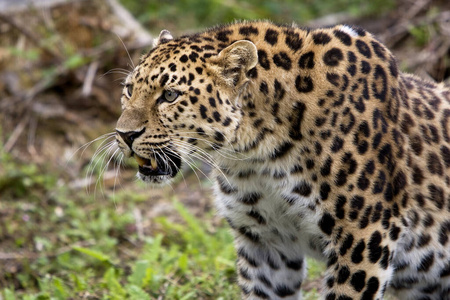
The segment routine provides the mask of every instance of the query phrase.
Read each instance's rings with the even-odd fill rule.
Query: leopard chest
[[[244,169],[233,174],[216,173],[215,191],[216,197],[216,204],[220,213],[235,231],[240,233],[247,242],[263,245],[277,249],[294,253],[300,252],[316,258],[323,260],[325,248],[328,242],[319,224],[323,216],[322,208],[317,202],[318,197],[315,193],[313,187],[305,183],[301,178],[279,175],[282,171],[265,167],[260,169]]]

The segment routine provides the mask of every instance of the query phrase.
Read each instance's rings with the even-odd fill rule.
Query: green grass
[[[60,173],[31,164],[17,163],[10,155],[3,153],[0,157],[0,180],[1,186],[0,223],[0,294],[4,300],[21,299],[155,299],[162,296],[166,299],[240,299],[240,292],[236,283],[235,266],[235,254],[232,235],[226,224],[215,217],[213,208],[196,217],[190,208],[180,202],[173,191],[161,191],[159,199],[146,187],[134,183],[126,189],[116,188],[115,192],[107,188],[101,193],[90,195],[83,190],[72,190],[67,187]],[[167,202],[172,209],[167,215],[146,219],[145,214],[153,204]],[[309,266],[312,280],[316,280],[323,270],[323,266],[310,261]],[[305,299],[317,299],[317,292],[313,289],[305,293]],[[137,221],[143,222],[144,234],[139,234]],[[201,188],[202,184],[195,177],[193,189]],[[139,221],[134,213],[138,209],[144,217]]]
[[[108,190],[90,196],[85,191],[70,190],[58,178],[59,174],[32,164],[17,163],[11,156],[2,152],[0,159],[0,212],[0,287],[0,294],[5,300],[16,299],[63,299],[92,297],[88,299],[156,299],[163,294],[166,299],[237,299],[239,294],[235,279],[234,261],[235,257],[231,234],[225,225],[213,226],[211,212],[207,213],[202,220],[197,219],[175,197],[170,201],[174,211],[171,216],[152,219],[151,229],[146,231],[144,237],[139,237],[136,227],[137,220],[133,213],[136,209],[144,211],[147,206],[151,206],[148,188],[142,188],[138,191]]]
[[[100,299],[153,299],[163,294],[168,299],[235,299],[239,293],[234,283],[234,252],[232,240],[229,230],[223,226],[215,227],[213,232],[207,232],[203,224],[208,224],[208,220],[200,222],[177,200],[172,201],[181,223],[174,223],[164,216],[152,220],[157,231],[140,241],[134,228],[136,220],[131,211],[145,204],[142,197],[128,197],[126,192],[115,193],[114,200],[111,195],[102,200],[95,196],[89,196],[83,191],[74,193],[56,185],[54,176],[40,173],[37,166],[13,164],[8,156],[3,156],[1,164],[8,169],[2,171],[1,182],[14,182],[3,187],[2,196],[3,225],[0,232],[2,253],[15,256],[8,263],[16,266],[9,270],[6,263],[0,274],[0,281],[5,288],[0,291],[5,299],[67,299],[75,295],[80,298],[88,294]]]
[[[59,243],[43,236],[34,237],[34,242],[43,244],[45,249],[37,259],[25,258],[20,264],[26,269],[19,273],[12,274],[4,273],[2,279],[10,286],[2,291],[5,299],[14,299],[13,295],[26,299],[66,299],[73,295],[81,296],[87,293],[103,299],[152,299],[162,295],[169,299],[236,299],[238,291],[234,283],[234,249],[228,229],[219,227],[214,234],[207,233],[193,217],[179,204],[175,204],[178,211],[185,217],[186,225],[174,224],[162,217],[155,221],[163,227],[161,232],[138,243],[132,232],[129,236],[117,235],[133,222],[129,212],[118,218],[113,209],[89,212],[84,218],[82,208],[70,210],[69,224],[52,224],[60,227],[60,232],[55,232],[53,237],[65,239],[71,246],[55,256],[51,253],[60,250],[54,246]],[[120,241],[120,237],[135,240],[131,244]],[[120,251],[129,252],[130,258],[122,255]],[[139,249],[133,249],[132,244],[137,245]]]

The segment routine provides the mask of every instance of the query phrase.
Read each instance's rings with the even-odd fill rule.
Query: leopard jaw
[[[150,167],[154,170],[156,170],[158,166],[158,164],[155,158],[153,157],[149,158],[151,159],[146,159],[139,156],[135,154],[134,153],[134,157],[137,162],[139,166],[144,167]],[[149,163],[150,161],[150,165]]]

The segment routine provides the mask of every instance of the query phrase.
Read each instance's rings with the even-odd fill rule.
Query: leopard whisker
[[[204,155],[208,157],[212,160],[214,160],[214,158],[212,154],[203,149],[199,147],[183,141],[185,143],[188,145],[191,145],[194,150],[198,152],[200,152]],[[242,158],[238,158],[231,154],[225,153],[225,154],[217,150],[216,149],[216,153],[220,156],[226,159],[233,160],[245,160]],[[179,140],[180,142],[182,141],[180,140]]]
[[[104,73],[102,76],[105,76],[111,74],[122,74],[127,76],[132,73],[132,71],[120,68],[114,68],[116,69],[112,69]]]
[[[117,158],[115,161],[114,166],[115,174],[113,190],[113,198],[115,201],[115,193],[117,181],[118,177],[119,179],[119,185],[121,185],[120,178],[120,174],[121,168],[123,161],[124,155],[121,151],[117,156]]]
[[[167,164],[167,160],[161,155],[165,153],[160,154],[162,153],[159,151],[155,151],[157,152],[154,152],[161,160],[165,162],[164,167],[164,171],[167,172],[172,170],[167,169],[170,167],[168,163]]]
[[[118,148],[116,148],[112,154],[111,153],[110,157],[106,163],[102,170],[102,174],[106,174],[105,173],[108,169],[111,162],[112,161],[114,160],[113,170],[115,170],[115,164],[117,154],[120,149]]]
[[[75,150],[70,157],[66,160],[66,164],[65,167],[67,167],[67,165],[69,162],[76,154],[78,152],[82,149],[83,149],[80,155],[81,158],[87,149],[87,148],[93,144],[93,143],[102,139],[104,139],[104,141],[97,147],[100,147],[107,141],[115,136],[115,132],[109,132],[111,133],[104,134],[96,138],[95,139],[84,144]]]
[[[129,75],[133,72],[131,71],[119,68],[117,68],[108,71],[99,77],[102,78],[107,75],[113,74],[117,74],[124,75],[114,80],[115,81],[121,81],[121,85],[124,85],[124,82]]]
[[[112,140],[108,142],[105,144],[106,140],[102,142],[94,153],[92,159],[93,160],[95,160],[97,155],[98,155],[103,151],[108,148],[113,146],[117,142],[114,140]]]
[[[96,193],[96,190],[100,179],[104,173],[106,169],[102,165],[106,157],[111,156],[107,163],[106,164],[106,168],[111,160],[114,156],[120,149],[117,144],[115,140],[114,140],[99,148],[91,159],[86,175],[86,176],[90,182],[91,181],[93,176],[94,171],[100,163],[101,168],[100,169],[99,176],[96,182],[95,188],[94,189],[94,193]],[[113,155],[111,155],[112,150],[113,151],[114,151]],[[95,160],[95,164],[93,163]]]
[[[231,159],[236,160],[240,158],[238,158],[233,156],[235,153],[226,149],[225,150],[216,148],[214,144],[207,140],[199,138],[193,138],[196,139],[196,140],[204,142],[212,148],[215,148],[214,153],[215,152],[227,159]],[[182,137],[188,139],[189,139],[192,137],[186,136],[178,136],[178,138]],[[199,149],[201,149],[200,147]],[[228,152],[230,153],[227,153]]]
[[[130,54],[125,44],[119,35],[117,35],[118,38],[122,44],[127,54],[131,64],[132,69],[135,69],[135,66],[132,59]]]
[[[191,157],[192,156],[208,164],[213,168],[220,172],[222,176],[224,176],[228,182],[227,177],[211,155],[203,150],[204,149],[199,148],[186,142],[178,140],[173,140],[174,144],[178,147],[178,151],[179,150],[185,154],[185,156],[180,156],[183,160],[187,157]],[[210,182],[213,182],[204,172],[200,170],[201,173],[207,177]],[[196,147],[199,149],[195,149],[199,152],[195,153],[190,152]]]
[[[213,182],[207,174],[197,167],[196,166],[194,161],[190,156],[189,151],[186,151],[182,149],[180,149],[181,147],[178,149],[181,152],[187,156],[184,156],[177,153],[170,149],[168,150],[172,153],[177,156],[190,167],[196,176],[198,180],[199,184],[201,182],[200,178],[197,173],[196,169],[212,183]],[[198,156],[193,156],[196,158],[200,160],[204,161],[206,160],[202,159]],[[184,179],[184,174],[183,177]]]
[[[92,164],[96,161],[96,163],[94,164],[92,169],[94,169],[99,161],[98,162],[98,157],[102,157],[104,154],[101,153],[104,152],[108,149],[114,145],[115,141],[110,141],[104,145],[101,144],[94,153],[89,163],[88,172],[91,168]]]
[[[202,149],[198,147],[185,142],[181,141],[174,141],[174,144],[178,146],[180,148],[185,150],[187,156],[195,156],[206,162],[210,163],[213,167],[217,165],[212,156],[208,153]]]
[[[213,150],[217,153],[221,154],[224,158],[234,160],[245,160],[251,158],[251,156],[248,156],[242,153],[236,151],[232,146],[231,142],[228,141],[228,144],[232,147],[231,149],[227,148],[222,148]],[[172,135],[173,138],[177,138],[178,139],[182,137],[186,139],[190,139],[192,138],[196,140],[204,142],[212,148],[214,148],[214,144],[208,140],[196,137],[191,137],[188,135],[183,135],[185,136],[178,135],[176,136]],[[186,134],[197,134],[199,133],[193,132],[181,132],[179,133]],[[238,155],[243,157],[241,158],[240,158],[234,155]]]
[[[107,144],[100,147],[96,150],[90,161],[86,172],[86,176],[89,180],[89,182],[92,178],[93,173],[99,163],[104,160],[104,158],[107,154],[108,148],[109,150],[112,146],[113,144],[113,140],[107,143]]]
[[[103,156],[103,161],[105,157],[110,156],[108,160],[104,166],[101,169],[95,185],[94,192],[94,194],[96,194],[97,186],[100,186],[101,192],[102,190],[102,194],[104,197],[104,192],[101,184],[100,183],[101,177],[104,181],[104,175],[110,163],[114,157],[120,149],[118,148],[114,149],[114,145],[110,145],[112,146],[104,153],[107,155]],[[112,154],[110,154],[113,149],[114,151]]]
[[[158,146],[159,149],[162,154],[166,157],[166,161],[168,161],[172,162],[173,166],[177,167],[176,168],[177,174],[180,170],[176,165],[174,161]],[[167,148],[167,152],[168,151],[176,156],[181,158],[180,155],[173,151],[169,148]],[[184,182],[187,187],[187,185],[185,177],[182,172],[180,172]],[[172,173],[172,168],[170,164],[166,163],[166,168],[168,165],[169,169],[169,172]]]

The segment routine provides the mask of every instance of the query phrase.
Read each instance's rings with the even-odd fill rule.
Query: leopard
[[[307,275],[306,257],[324,262],[326,266],[320,288],[321,297],[326,300],[383,299],[388,293],[399,299],[450,300],[450,87],[444,83],[433,82],[401,71],[392,52],[372,34],[354,25],[339,25],[323,28],[304,28],[295,24],[284,25],[266,21],[239,21],[174,38],[168,30],[161,31],[152,49],[142,57],[125,81],[121,98],[122,111],[115,129],[116,142],[123,154],[136,160],[138,177],[153,188],[170,183],[184,165],[192,165],[195,158],[210,163],[214,197],[218,215],[228,223],[233,235],[236,252],[236,281],[243,299],[302,299],[301,289]]]

